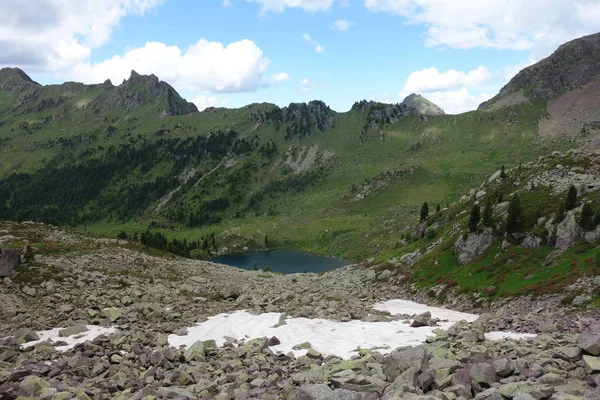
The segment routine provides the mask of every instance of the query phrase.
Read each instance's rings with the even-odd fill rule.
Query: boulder
[[[390,270],[384,270],[379,274],[378,279],[381,280],[389,279],[391,276],[392,275]]]
[[[578,338],[578,344],[581,349],[586,353],[595,356],[600,356],[600,332],[594,332],[590,331],[581,334]]]
[[[501,358],[493,361],[493,365],[498,376],[505,378],[511,375],[515,370],[514,364],[513,363],[510,359],[506,358]]]
[[[17,249],[0,248],[0,277],[7,277],[11,275],[20,263],[20,257],[21,251]]]
[[[427,352],[424,346],[420,346],[405,348],[399,348],[393,351],[384,358],[383,367],[385,375],[386,375],[389,381],[393,381],[411,367],[415,367],[418,370],[422,370],[426,364],[427,358]]]
[[[493,237],[490,230],[485,230],[480,233],[471,233],[465,238],[461,235],[455,243],[455,250],[458,256],[458,260],[461,265],[467,264],[477,257],[483,254],[493,243]]]
[[[33,375],[25,377],[19,386],[28,396],[37,396],[45,389],[50,387],[49,383],[38,377]]]
[[[330,400],[333,396],[333,390],[329,388],[326,384],[307,384],[309,385],[304,385],[294,390],[291,394],[289,398],[291,400]]]
[[[585,371],[589,374],[592,374],[600,372],[600,357],[596,357],[585,355],[584,355],[582,359]]]
[[[498,377],[496,373],[494,366],[488,363],[478,363],[476,364],[472,364],[469,368],[469,373],[472,380],[480,385],[485,388],[488,388],[492,386],[492,384],[498,382]]]
[[[231,284],[227,284],[221,292],[221,296],[225,299],[234,299],[238,298],[241,294],[241,290],[238,286]]]
[[[400,258],[400,262],[403,264],[411,266],[415,264],[422,256],[422,253],[418,249],[413,252],[404,255]]]
[[[67,337],[83,333],[88,331],[89,329],[84,325],[76,325],[68,328],[62,329],[59,332],[59,336],[62,337]]]
[[[204,361],[205,353],[205,346],[203,341],[197,341],[185,350],[184,354],[185,362],[194,361],[192,360],[199,361]]]

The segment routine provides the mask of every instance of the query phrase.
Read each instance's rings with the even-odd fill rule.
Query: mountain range
[[[424,228],[418,219],[423,203],[448,218],[437,230],[439,239],[454,243],[460,230],[450,229],[449,220],[464,224],[472,202],[492,201],[489,193],[475,197],[484,181],[502,168],[520,177],[522,166],[536,161],[529,177],[544,175],[550,164],[536,163],[554,154],[563,154],[562,165],[581,165],[567,149],[597,147],[600,125],[600,100],[598,88],[600,69],[600,33],[565,43],[547,58],[521,71],[496,96],[471,112],[451,116],[420,95],[413,94],[397,105],[358,100],[349,112],[337,113],[319,100],[280,107],[271,103],[253,104],[237,109],[209,108],[201,112],[155,75],[145,76],[132,72],[130,78],[116,86],[109,81],[93,85],[70,82],[59,85],[40,86],[18,68],[3,68],[0,77],[0,219],[42,221],[105,235],[163,232],[169,240],[195,240],[215,235],[220,253],[243,249],[287,247],[340,256],[349,260],[392,260],[430,245],[436,239],[424,237],[434,218]],[[522,203],[528,214],[535,206],[550,214],[558,210],[539,201],[558,204],[565,193],[549,190],[545,195]],[[521,189],[524,182],[515,179],[512,186],[494,188],[495,203]],[[538,229],[530,215],[525,231]],[[597,201],[590,190],[589,202]],[[196,253],[205,259],[213,254]]]

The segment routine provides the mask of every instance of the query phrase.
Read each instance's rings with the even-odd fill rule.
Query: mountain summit
[[[0,90],[10,92],[22,91],[23,90],[28,89],[34,86],[40,86],[38,83],[33,81],[25,72],[18,68],[2,68],[0,71]]]
[[[132,69],[129,79],[123,81],[123,83],[112,90],[107,100],[110,106],[122,107],[130,111],[143,106],[147,104],[158,100],[165,107],[162,112],[162,116],[173,115],[184,115],[198,112],[197,108],[193,103],[189,103],[184,99],[167,83],[158,79],[154,74],[148,75],[141,75]],[[104,83],[104,87],[111,89],[114,88],[109,80]]]
[[[507,83],[494,98],[481,104],[479,109],[485,109],[500,104],[523,102],[526,98],[539,99],[554,99],[561,96],[565,92],[581,88],[595,81],[600,74],[600,33],[582,37],[563,44],[556,51],[546,58],[522,70]]]
[[[429,100],[423,97],[419,94],[412,93],[404,99],[402,103],[415,108],[418,114],[429,115],[444,115],[445,113],[443,109],[435,104]]]

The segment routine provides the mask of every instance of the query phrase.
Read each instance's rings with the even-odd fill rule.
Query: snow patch
[[[405,300],[397,299],[375,304],[373,308],[377,310],[390,312],[391,315],[402,314],[411,315],[424,313],[429,311],[432,315],[432,318],[438,318],[443,321],[447,320],[453,323],[463,320],[470,322],[475,321],[478,317],[478,315],[451,310],[444,308],[428,306],[426,305]]]
[[[66,328],[56,328],[49,330],[45,330],[36,332],[40,339],[35,341],[28,342],[21,345],[22,348],[30,347],[43,342],[50,341],[58,342],[56,341],[66,342],[66,345],[54,347],[57,351],[66,351],[73,348],[78,344],[93,340],[97,337],[104,334],[108,335],[114,333],[118,330],[113,327],[104,327],[93,325],[87,325],[88,331],[80,334],[73,335],[69,337],[63,337],[59,336],[59,331]]]
[[[237,340],[276,336],[282,344],[270,347],[273,351],[287,353],[291,351],[297,356],[305,354],[307,350],[293,350],[294,346],[309,341],[313,348],[324,355],[335,355],[346,359],[357,354],[359,348],[375,348],[384,355],[401,346],[416,346],[423,343],[428,336],[432,336],[435,329],[446,329],[456,322],[463,320],[472,322],[479,316],[436,307],[432,307],[404,300],[392,300],[387,302],[376,304],[375,309],[387,311],[393,314],[420,314],[429,310],[434,318],[441,318],[440,326],[412,328],[401,320],[388,322],[367,322],[361,321],[339,322],[322,319],[288,318],[285,325],[276,327],[280,317],[280,313],[268,313],[253,315],[245,311],[238,311],[228,314],[221,314],[211,317],[206,321],[189,328],[187,335],[181,336],[173,334],[168,336],[169,345],[176,347],[188,347],[197,341],[214,340],[221,347],[225,342],[225,336],[236,338]],[[532,337],[532,335],[500,332],[486,334],[489,340],[515,339]]]

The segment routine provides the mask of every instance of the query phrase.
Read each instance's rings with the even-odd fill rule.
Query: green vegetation
[[[523,221],[522,214],[523,212],[519,195],[518,194],[514,194],[511,199],[509,204],[508,213],[506,224],[506,232],[509,234],[521,232],[523,228]]]
[[[469,220],[468,226],[470,231],[472,232],[476,232],[479,223],[481,218],[480,211],[480,206],[476,203],[472,208]]]
[[[574,208],[575,208],[577,201],[577,191],[574,185],[570,185],[565,203],[565,210],[568,211]]]

